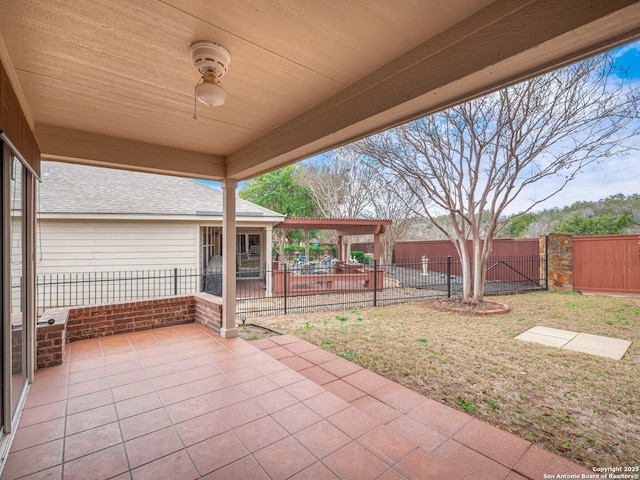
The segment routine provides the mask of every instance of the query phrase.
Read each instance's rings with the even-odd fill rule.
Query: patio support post
[[[339,262],[340,261],[345,261],[344,255],[344,251],[343,236],[338,236],[337,242],[338,250],[337,254]]]
[[[223,260],[222,264],[223,274],[222,297],[223,302],[222,315],[222,324],[220,330],[220,335],[224,338],[229,338],[236,337],[238,333],[236,325],[236,207],[236,195],[237,180],[226,179],[222,182],[223,196],[223,249],[222,254]]]
[[[377,234],[374,234],[374,250],[373,255],[374,253],[374,259],[377,259],[380,263],[381,261],[381,253],[380,238],[380,234],[375,233]]]
[[[265,297],[272,297],[273,273],[273,237],[272,235],[273,231],[271,226],[267,226],[265,230],[265,273],[264,271],[265,278]]]

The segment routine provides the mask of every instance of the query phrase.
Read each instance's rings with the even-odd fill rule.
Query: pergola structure
[[[392,220],[380,219],[361,219],[339,218],[308,218],[287,218],[282,222],[274,226],[274,228],[285,229],[316,230],[335,230],[338,238],[338,259],[344,262],[344,250],[343,237],[354,235],[373,235],[374,241],[374,258],[380,260],[381,256],[380,247],[380,235],[384,234],[387,226],[392,224]]]

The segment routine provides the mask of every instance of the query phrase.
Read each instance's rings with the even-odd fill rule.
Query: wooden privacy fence
[[[423,255],[431,258],[458,257],[457,251],[450,240],[439,240],[437,241],[427,241],[397,242],[394,246],[394,263],[400,263],[421,258]],[[491,256],[496,257],[534,256],[539,254],[539,241],[536,237],[526,239],[494,239]],[[467,243],[467,252],[472,253],[472,244],[469,240]]]
[[[640,294],[640,234],[628,235],[588,236],[573,237],[573,286],[574,290],[610,293],[627,293]]]
[[[497,281],[508,278],[514,281],[517,277],[521,282],[533,284],[541,279],[540,263],[545,261],[540,255],[539,239],[494,239],[491,256],[487,265],[486,281]],[[448,257],[456,259],[451,266],[452,270],[450,273],[456,276],[462,276],[461,264],[458,259],[458,254],[453,244],[448,240],[432,241],[397,242],[394,246],[394,263],[400,265],[419,261],[420,259],[427,260],[429,269],[440,273],[446,273],[446,262],[442,261]],[[472,244],[470,240],[467,244],[467,251],[472,254]]]
[[[545,255],[549,256],[550,267],[552,271],[548,274],[552,284],[549,288],[562,291],[578,290],[607,293],[640,294],[640,234],[573,237],[569,234],[550,234],[547,236],[553,238],[551,250],[545,252],[550,246],[543,247],[544,235],[539,239],[495,239],[493,245],[492,257],[503,258],[508,257],[540,255],[541,261]],[[396,242],[394,253],[394,263],[400,263],[421,258],[423,255],[429,258],[450,256],[458,257],[454,247],[449,241]],[[523,274],[535,278],[534,265],[524,267]],[[492,278],[489,271],[488,280]],[[472,247],[467,243],[470,252]]]

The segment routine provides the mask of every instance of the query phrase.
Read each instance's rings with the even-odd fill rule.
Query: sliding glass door
[[[10,303],[11,343],[11,410],[12,418],[15,417],[20,399],[27,383],[26,355],[27,351],[25,311],[25,264],[26,252],[25,221],[26,179],[25,168],[17,157],[11,155],[9,160],[10,166],[9,190],[10,194],[9,237],[10,282],[11,294],[9,299]]]
[[[0,142],[2,157],[1,181],[2,185],[2,288],[1,292],[2,318],[2,327],[0,331],[2,355],[2,388],[0,416],[2,423],[2,438],[15,428],[28,382],[29,334],[27,293],[30,289],[29,282],[28,253],[29,226],[27,222],[30,203],[28,200],[31,189],[29,182],[32,176],[22,162],[6,143]],[[4,447],[0,453],[6,454]]]

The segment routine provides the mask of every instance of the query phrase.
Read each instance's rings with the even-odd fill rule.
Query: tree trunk
[[[473,294],[470,300],[475,301],[483,301],[484,293],[484,278],[485,262],[483,261],[482,242],[479,236],[474,236],[473,243]]]
[[[457,248],[460,259],[462,269],[463,291],[463,301],[469,301],[473,292],[472,289],[472,279],[471,260],[466,247],[466,240],[462,239],[457,242]],[[451,279],[447,280],[451,282]]]
[[[285,252],[286,236],[286,232],[282,229],[275,229],[278,233],[276,239],[277,237],[278,247],[278,260],[284,262],[285,260]]]
[[[310,260],[309,255],[309,240],[310,234],[309,230],[303,230],[304,234],[304,243],[306,260],[307,262]]]
[[[345,246],[345,261],[346,263],[350,263],[351,255],[352,239],[350,236],[346,237]]]

